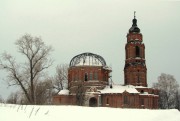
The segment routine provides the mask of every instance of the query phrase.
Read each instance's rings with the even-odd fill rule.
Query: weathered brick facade
[[[147,87],[147,70],[145,60],[145,46],[143,42],[143,38],[139,28],[137,26],[137,21],[134,16],[132,27],[129,29],[129,33],[127,35],[127,42],[125,46],[126,56],[124,71],[124,85],[118,85],[112,84],[110,73],[111,73],[111,68],[107,67],[104,59],[100,56],[95,54],[89,53],[83,53],[76,56],[71,59],[68,71],[68,90],[61,91],[59,95],[53,97],[53,103],[60,105],[74,105],[95,106],[111,107],[124,108],[139,108],[158,109],[158,90]]]
[[[147,86],[147,71],[145,61],[145,46],[143,42],[142,33],[141,35],[140,30],[137,26],[137,21],[134,17],[133,22],[133,24],[131,28],[129,29],[129,33],[127,35],[127,42],[125,48],[126,53],[126,57],[124,71],[124,75],[125,83],[126,85],[130,84],[136,86]]]
[[[86,90],[93,86],[97,88],[98,89],[102,89],[107,85],[109,84],[108,79],[109,81],[109,72],[110,74],[111,70],[104,69],[103,66],[73,66],[68,69],[68,86],[71,94],[75,94],[77,89],[77,87],[81,82],[85,88],[86,86]],[[84,79],[87,78],[87,80]]]

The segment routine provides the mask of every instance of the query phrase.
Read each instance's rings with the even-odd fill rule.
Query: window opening
[[[96,107],[97,105],[97,99],[95,97],[91,97],[93,98],[90,98],[89,102],[89,106],[92,107]]]
[[[89,80],[92,80],[93,78],[93,73],[90,73],[89,76]]]
[[[94,74],[94,80],[97,80],[98,79],[98,75],[96,71]]]
[[[137,45],[136,48],[136,57],[140,57],[140,49]]]
[[[85,81],[88,81],[88,75],[89,74],[85,73]]]
[[[124,104],[128,104],[128,100],[127,96],[124,96]]]
[[[144,105],[144,99],[141,99],[141,105]]]
[[[137,81],[139,85],[140,81],[139,69],[137,73],[138,80]]]
[[[107,104],[109,104],[109,98],[107,98],[106,103]]]

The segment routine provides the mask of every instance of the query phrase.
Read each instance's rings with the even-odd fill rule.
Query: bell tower
[[[125,85],[143,86],[147,87],[147,70],[145,62],[145,46],[143,42],[143,37],[141,33],[140,34],[140,30],[137,25],[137,20],[134,11],[134,18],[132,21],[132,26],[129,30],[128,34],[127,35],[127,42],[125,46],[125,55],[126,55],[124,71],[124,81]]]

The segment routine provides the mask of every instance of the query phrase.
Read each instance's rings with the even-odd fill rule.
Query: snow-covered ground
[[[67,106],[35,106],[27,105],[29,106],[23,105],[2,104],[0,104],[0,121],[52,121],[180,121],[180,113],[179,111],[174,109],[170,110],[159,110],[139,109],[125,109],[115,108],[97,107],[93,108],[89,107]]]

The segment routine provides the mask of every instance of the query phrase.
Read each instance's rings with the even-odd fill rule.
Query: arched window
[[[85,81],[88,81],[88,75],[89,74],[85,73]]]
[[[136,57],[140,57],[140,50],[139,46],[136,46]]]
[[[106,104],[109,104],[109,98],[106,99]]]
[[[128,98],[125,94],[124,99],[124,104],[128,104]]]
[[[141,99],[141,105],[144,105],[144,99]]]
[[[140,82],[140,74],[138,69],[137,76],[137,83],[139,84]],[[138,86],[139,86],[139,85],[138,85]]]
[[[89,80],[93,80],[93,73],[89,73]]]
[[[98,80],[98,73],[96,71],[94,74],[94,80]]]

